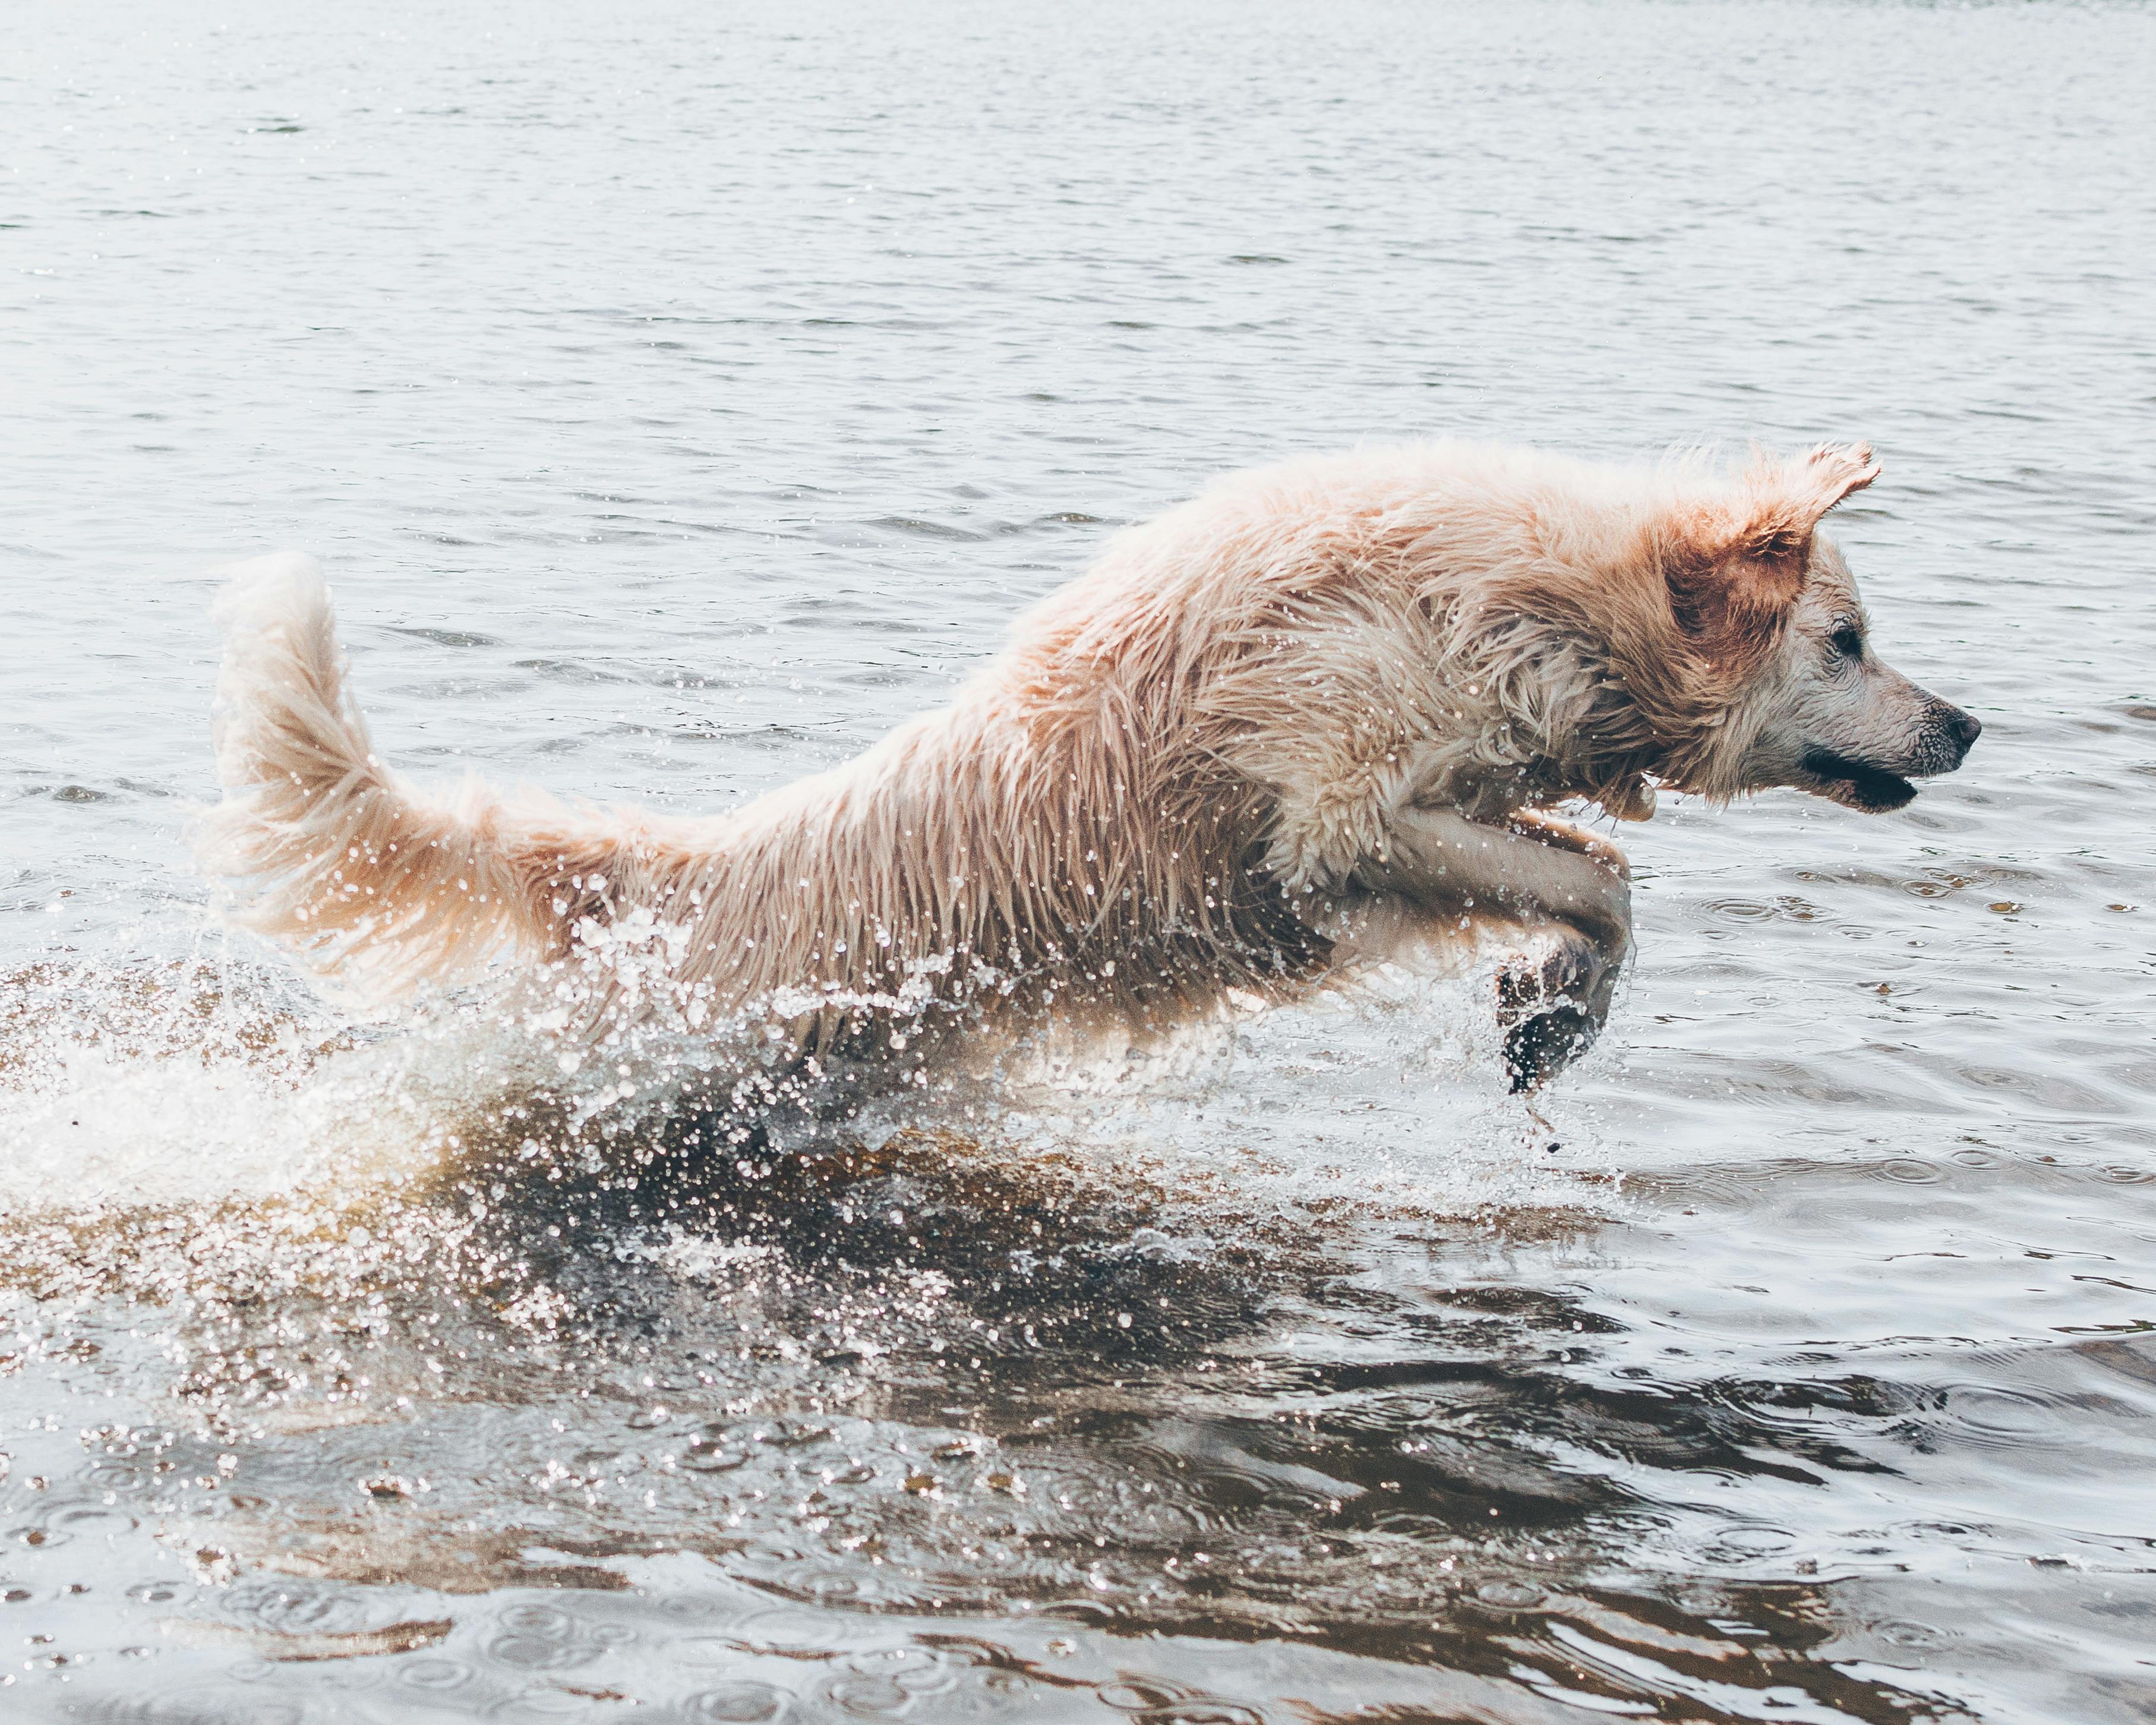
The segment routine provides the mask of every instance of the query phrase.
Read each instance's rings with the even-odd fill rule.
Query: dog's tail
[[[264,558],[239,567],[214,610],[226,635],[213,731],[223,799],[200,827],[196,850],[204,870],[232,884],[234,921],[290,947],[326,978],[377,1000],[470,976],[511,947],[541,955],[559,948],[582,891],[562,892],[567,877],[606,866],[588,823],[524,793],[512,803],[472,778],[453,795],[431,795],[412,786],[378,761],[348,694],[327,588],[313,559],[291,553]]]

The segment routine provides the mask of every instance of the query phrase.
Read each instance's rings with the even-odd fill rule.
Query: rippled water
[[[2098,1721],[2156,1717],[2156,1057],[2151,1055],[2152,496],[2156,19],[2139,9],[1784,7],[286,8],[175,3],[19,13],[1,61],[0,1157],[0,1717],[119,1721],[965,1719]],[[1559,1148],[1504,1094],[1481,994],[1398,978],[1152,1051],[948,1085],[841,1127],[777,1117],[720,1157],[684,1110],[556,1097],[482,1022],[352,1023],[209,918],[182,833],[207,797],[215,566],[284,544],[325,557],[379,740],[400,762],[685,809],[716,809],[852,752],[993,651],[1006,619],[1133,521],[1227,469],[1302,449],[1440,432],[1628,454],[1696,439],[1874,438],[1888,473],[1840,518],[1889,657],[1984,720],[1971,762],[1902,814],[1869,820],[1787,793],[1637,827],[1639,963],[1601,1050],[1545,1099]]]

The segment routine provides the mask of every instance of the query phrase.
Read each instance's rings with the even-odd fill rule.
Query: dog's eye
[[[1864,645],[1863,635],[1860,627],[1852,622],[1840,625],[1830,638],[1830,644],[1835,653],[1845,658],[1854,660],[1861,659]]]

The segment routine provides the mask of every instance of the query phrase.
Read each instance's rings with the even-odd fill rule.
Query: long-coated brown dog
[[[325,585],[305,558],[273,558],[241,571],[220,606],[228,634],[216,744],[225,796],[201,835],[205,866],[235,884],[239,919],[362,991],[391,994],[521,960],[587,1035],[655,1014],[690,1029],[749,1022],[804,1058],[917,1042],[924,1029],[1060,1004],[1149,1019],[1235,988],[1277,993],[1328,973],[1372,921],[1409,916],[1451,941],[1554,936],[1555,956],[1507,971],[1500,995],[1515,1084],[1534,1085],[1594,1035],[1630,942],[1629,884],[1621,852],[1543,811],[1574,801],[1645,819],[1656,784],[1714,798],[1794,785],[1865,811],[1901,807],[1916,778],[1957,768],[1980,727],[1876,658],[1847,566],[1817,524],[1879,470],[1861,445],[1722,471],[1693,461],[1640,468],[1590,465],[1516,449],[1440,444],[1309,459],[1237,477],[1115,541],[1096,567],[1022,619],[1007,651],[945,708],[909,722],[855,760],[717,818],[676,820],[488,789],[428,794],[379,762],[348,697]]]

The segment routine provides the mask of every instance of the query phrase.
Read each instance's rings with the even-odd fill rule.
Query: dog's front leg
[[[1550,817],[1523,814],[1504,827],[1486,826],[1450,810],[1411,809],[1398,813],[1389,824],[1386,849],[1358,867],[1358,882],[1373,889],[1404,894],[1435,909],[1458,913],[1482,909],[1534,925],[1553,926],[1560,938],[1557,952],[1542,965],[1515,964],[1500,976],[1499,1017],[1505,1031],[1506,1063],[1516,1091],[1532,1091],[1592,1043],[1604,1021],[1631,936],[1629,870],[1616,847]]]
[[[1572,851],[1599,862],[1628,882],[1630,877],[1629,860],[1621,849],[1610,841],[1573,824],[1542,811],[1525,809],[1514,811],[1503,823],[1507,830],[1532,839],[1542,845]]]
[[[1630,932],[1629,870],[1614,847],[1547,817],[1515,818],[1516,826],[1485,825],[1450,809],[1409,809],[1397,812],[1388,823],[1385,850],[1357,866],[1358,881],[1375,890],[1403,893],[1428,903],[1487,907],[1528,922],[1562,922],[1589,937],[1614,963],[1628,949]]]

